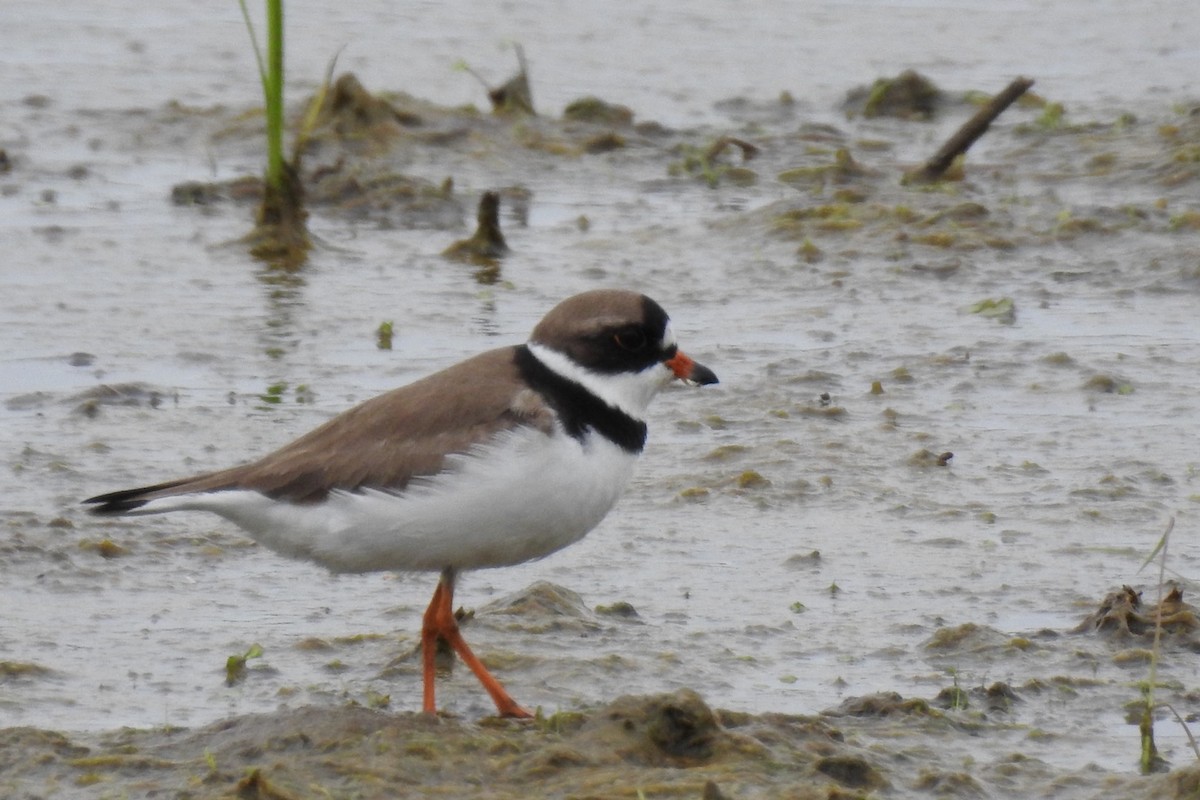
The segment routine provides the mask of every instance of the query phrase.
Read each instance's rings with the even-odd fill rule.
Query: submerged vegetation
[[[680,145],[681,160],[668,166],[668,172],[673,175],[692,175],[702,180],[711,188],[715,188],[723,182],[739,185],[749,185],[757,182],[757,174],[743,165],[758,156],[759,148],[747,140],[730,136],[721,136],[702,148],[688,144]],[[728,151],[740,152],[742,165],[730,164],[723,155]]]
[[[376,331],[376,345],[379,350],[391,350],[393,345],[394,331],[394,322],[389,320],[381,322]]]
[[[227,658],[225,666],[225,680],[227,686],[233,686],[245,679],[247,672],[247,661],[262,658],[264,651],[258,643],[251,645],[245,653],[232,655]]]

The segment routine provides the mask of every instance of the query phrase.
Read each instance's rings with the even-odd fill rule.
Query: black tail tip
[[[147,501],[140,498],[143,490],[127,490],[95,496],[82,501],[82,505],[89,506],[88,511],[93,514],[101,516],[118,515],[132,511],[145,505]]]

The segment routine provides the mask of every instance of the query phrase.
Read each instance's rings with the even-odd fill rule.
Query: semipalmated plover
[[[717,383],[716,375],[678,350],[667,313],[653,299],[628,291],[596,289],[562,301],[539,322],[526,344],[491,350],[354,407],[279,450],[252,463],[194,477],[96,496],[85,501],[99,515],[135,515],[187,510],[211,511],[239,525],[256,541],[284,555],[314,561],[336,572],[435,570],[442,574],[422,623],[424,711],[435,714],[434,658],[437,639],[444,638],[478,677],[502,716],[529,717],[470,650],[460,633],[452,608],[455,577],[461,570],[511,565],[543,557],[579,540],[602,520],[621,494],[648,433],[642,415],[652,397],[674,378],[696,385]]]

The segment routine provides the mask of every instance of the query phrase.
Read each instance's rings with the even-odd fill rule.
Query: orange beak
[[[712,370],[696,362],[681,351],[677,351],[673,357],[663,362],[674,373],[675,377],[693,385],[709,385],[718,383],[718,378]]]

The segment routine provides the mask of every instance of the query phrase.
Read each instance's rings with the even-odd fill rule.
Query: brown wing
[[[525,425],[552,432],[553,416],[540,397],[521,383],[514,360],[516,347],[486,352],[426,378],[374,398],[352,408],[286,446],[250,464],[182,480],[103,495],[84,501],[95,506],[95,513],[122,513],[156,498],[193,492],[251,489],[276,498],[298,503],[319,502],[333,489],[354,491],[365,487],[402,490],[413,477],[439,472],[447,455],[464,452],[499,431]]]

